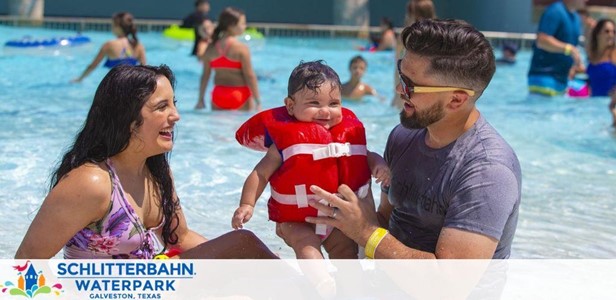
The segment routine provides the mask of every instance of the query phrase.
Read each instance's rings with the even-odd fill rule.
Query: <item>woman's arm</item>
[[[73,170],[61,179],[57,186],[53,188],[44,201],[37,214],[31,224],[15,255],[15,259],[47,259],[56,255],[67,242],[79,231],[91,223],[101,219],[108,211],[111,199],[111,183],[108,173],[97,165],[87,164]]]
[[[203,62],[203,70],[202,75],[200,81],[199,90],[198,101],[195,107],[195,109],[202,109],[206,108],[205,101],[205,94],[209,80],[210,76],[211,76],[210,59],[206,52],[204,56]]]
[[[137,47],[137,58],[139,61],[140,65],[146,65],[146,59],[145,48],[142,43],[139,43]]]
[[[72,82],[80,82],[92,72],[99,64],[103,59],[104,57],[108,55],[109,50],[110,46],[110,42],[106,42],[99,50],[99,51],[93,60],[78,78],[73,79]]]
[[[244,45],[239,42],[235,42],[233,46],[240,47],[240,60],[242,63],[242,72],[244,79],[246,83],[250,89],[252,94],[252,98],[255,102],[251,107],[257,110],[261,110],[261,105],[260,96],[257,83],[257,78],[252,65],[250,52],[248,46]]]

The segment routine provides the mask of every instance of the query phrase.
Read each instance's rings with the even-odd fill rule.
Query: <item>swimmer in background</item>
[[[208,16],[210,9],[210,5],[209,0],[195,0],[195,11],[184,18],[180,27],[183,28],[194,28],[195,38],[191,55],[196,56],[200,61],[211,41],[211,36],[213,32],[214,25]]]
[[[220,13],[217,25],[212,35],[212,43],[207,48],[203,57],[203,71],[201,77],[197,104],[194,109],[202,109],[206,108],[205,96],[212,72],[214,77],[214,87],[211,94],[211,110],[240,110],[247,111],[260,110],[261,107],[256,75],[252,66],[250,48],[236,38],[246,30],[246,17],[243,11],[232,7],[227,7]]]
[[[140,43],[137,37],[137,29],[134,23],[134,19],[133,15],[127,12],[121,12],[113,15],[111,28],[116,38],[108,41],[102,45],[97,55],[79,77],[70,81],[76,83],[80,82],[92,72],[106,56],[107,60],[104,64],[105,67],[112,68],[117,65],[125,64],[132,65],[146,65],[145,47]]]
[[[518,50],[518,46],[514,43],[509,41],[504,41],[502,47],[502,53],[503,53],[502,57],[496,60],[497,65],[502,65],[506,64],[511,65],[515,64],[516,60],[516,55]]]
[[[381,20],[380,27],[381,31],[379,35],[371,35],[369,45],[364,47],[363,46],[355,47],[359,50],[364,51],[374,52],[387,50],[391,50],[395,49],[396,45],[396,38],[392,21],[388,18],[384,17]]]
[[[361,81],[362,78],[366,71],[367,67],[367,62],[362,56],[358,55],[351,59],[349,64],[349,68],[351,75],[350,80],[346,82],[341,85],[341,94],[343,99],[354,100],[358,101],[362,99],[363,96],[370,95],[377,97],[382,101],[385,100],[377,94],[376,90],[369,85]]]

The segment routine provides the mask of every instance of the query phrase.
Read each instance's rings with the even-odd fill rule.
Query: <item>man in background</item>
[[[549,5],[542,15],[539,24],[536,41],[533,47],[533,54],[528,75],[529,92],[549,96],[563,95],[566,89],[569,75],[572,67],[580,70],[584,69],[579,52],[577,48],[579,38],[582,33],[582,22],[577,10],[585,7],[586,0],[562,0]]]

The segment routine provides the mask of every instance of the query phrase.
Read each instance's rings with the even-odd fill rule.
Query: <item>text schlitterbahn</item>
[[[176,290],[175,287],[176,280],[183,279],[191,279],[195,275],[193,263],[171,262],[99,262],[101,263],[91,262],[84,263],[76,262],[60,262],[58,266],[57,274],[58,278],[75,280],[75,284],[79,292],[171,292]]]

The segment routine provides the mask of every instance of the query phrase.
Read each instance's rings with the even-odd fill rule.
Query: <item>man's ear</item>
[[[289,115],[293,116],[293,112],[294,100],[289,97],[287,97],[284,99],[284,103],[286,107],[289,114]]]
[[[453,110],[457,110],[461,107],[465,105],[468,101],[472,101],[471,100],[470,96],[466,93],[462,91],[453,91],[452,95],[448,104],[448,107]]]

